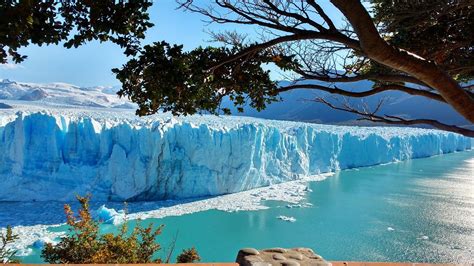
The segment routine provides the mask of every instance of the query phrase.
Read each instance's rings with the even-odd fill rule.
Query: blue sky
[[[19,65],[10,64],[6,65],[0,65],[0,78],[8,78],[16,81],[45,83],[54,82],[65,82],[81,86],[112,85],[120,85],[110,70],[115,67],[119,67],[127,61],[120,48],[112,43],[91,42],[76,49],[65,49],[62,45],[39,46],[31,46],[21,49],[22,53],[28,55],[27,60]],[[185,49],[192,49],[200,45],[210,45],[208,31],[233,30],[243,31],[252,34],[255,30],[246,26],[235,25],[207,24],[203,15],[176,10],[177,5],[174,0],[155,0],[153,5],[149,11],[151,20],[156,25],[148,30],[146,39],[144,43],[163,40],[173,43],[184,45]],[[321,4],[329,9],[329,14],[333,17],[338,16],[334,8],[326,0]],[[199,3],[207,3],[208,1],[203,0]]]

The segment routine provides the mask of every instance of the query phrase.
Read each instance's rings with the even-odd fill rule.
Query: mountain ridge
[[[58,82],[45,84],[20,82],[4,79],[0,83],[0,96],[1,108],[14,108],[13,104],[5,101],[15,101],[57,106],[57,105],[76,106],[92,108],[136,109],[137,105],[125,98],[120,98],[116,93],[120,88],[116,86],[105,86],[81,87],[71,84]],[[343,125],[362,125],[366,126],[379,125],[368,121],[358,121],[355,114],[334,110],[313,100],[316,97],[333,98],[329,93],[314,90],[300,89],[281,93],[282,101],[270,104],[266,109],[260,112],[250,108],[244,108],[244,113],[238,113],[236,109],[228,99],[224,99],[223,106],[231,108],[232,114],[239,116],[249,116],[259,118]],[[446,104],[422,97],[410,95],[397,91],[388,91],[361,99],[351,99],[350,101],[356,105],[363,102],[369,106],[374,106],[383,98],[386,102],[381,108],[380,113],[400,116],[409,119],[421,118],[432,119],[445,123],[461,126],[472,127],[469,122],[456,112],[453,108]],[[350,91],[363,91],[368,90],[373,86],[371,81],[361,81],[360,82],[336,84],[339,88]],[[289,85],[289,81],[281,81],[280,86]]]

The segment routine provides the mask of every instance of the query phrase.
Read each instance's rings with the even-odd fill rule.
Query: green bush
[[[195,247],[193,247],[189,249],[183,249],[182,253],[181,254],[177,256],[177,263],[190,263],[199,262],[201,259]]]
[[[76,218],[70,206],[66,204],[64,208],[67,218],[67,223],[70,227],[70,231],[68,235],[62,238],[60,242],[55,245],[47,243],[42,251],[41,257],[48,263],[92,264],[145,263],[162,263],[161,259],[154,259],[154,254],[160,249],[160,245],[156,243],[157,236],[161,234],[163,226],[153,229],[153,223],[147,227],[143,227],[138,223],[129,235],[128,230],[127,221],[124,222],[117,236],[111,233],[103,234],[99,234],[99,223],[92,218],[89,208],[89,204],[90,196],[82,197],[76,197],[80,203],[81,207]]]

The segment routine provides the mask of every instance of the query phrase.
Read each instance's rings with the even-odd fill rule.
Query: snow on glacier
[[[373,165],[470,149],[471,139],[452,133],[434,130],[390,127],[356,127],[323,125],[295,122],[275,121],[241,117],[194,116],[177,118],[163,114],[142,118],[136,117],[133,112],[124,110],[67,108],[54,108],[31,104],[21,104],[14,102],[6,102],[14,109],[0,109],[0,201],[22,201],[71,200],[78,194],[92,193],[95,200],[107,200],[120,201],[174,199],[221,195],[289,181],[336,170]]]

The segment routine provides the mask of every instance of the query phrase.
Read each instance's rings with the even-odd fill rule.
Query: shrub
[[[0,246],[0,263],[17,263],[21,262],[15,256],[17,251],[9,248],[8,245],[12,244],[16,240],[18,239],[18,236],[13,233],[11,226],[7,226],[5,234],[1,233],[0,234],[1,243]]]
[[[162,259],[153,259],[154,254],[160,249],[160,245],[156,243],[156,237],[162,233],[163,224],[156,229],[153,229],[153,223],[144,228],[138,223],[129,235],[127,221],[121,225],[119,233],[115,235],[111,233],[103,234],[99,234],[99,222],[93,219],[89,209],[90,196],[82,197],[77,197],[81,207],[76,218],[70,206],[66,204],[64,207],[69,228],[69,234],[61,239],[59,243],[55,245],[47,243],[42,251],[41,257],[48,263],[75,264],[121,264],[144,263],[161,263]],[[184,250],[178,257],[178,262],[184,263],[189,262],[199,261],[200,258],[194,246],[192,249]]]
[[[182,253],[181,254],[177,256],[177,263],[190,263],[199,262],[201,259],[195,247],[193,247],[189,249],[183,249]]]
[[[156,238],[161,233],[162,225],[157,229],[153,229],[153,223],[147,227],[143,227],[138,224],[133,230],[131,234],[127,236],[128,229],[127,222],[124,222],[117,235],[110,233],[99,235],[99,223],[92,218],[89,208],[89,204],[90,196],[82,197],[76,197],[80,203],[81,207],[76,218],[70,206],[66,204],[64,208],[67,218],[67,223],[70,227],[68,236],[62,238],[58,244],[54,245],[50,243],[46,244],[41,255],[44,260],[49,263],[74,263],[78,264],[103,263],[146,263],[153,262],[160,263],[161,259],[153,259],[154,253],[160,249],[160,245],[155,242]]]

